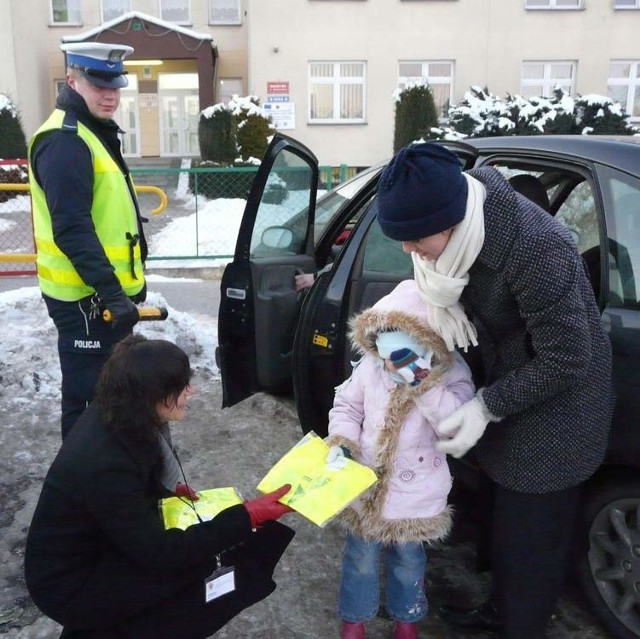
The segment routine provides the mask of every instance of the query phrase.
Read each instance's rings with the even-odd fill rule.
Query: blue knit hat
[[[464,219],[468,188],[466,179],[462,173],[460,162],[455,154],[440,144],[429,142],[406,146],[399,150],[383,171],[378,184],[376,201],[378,221],[384,234],[394,240],[409,241],[431,236],[455,226]]]

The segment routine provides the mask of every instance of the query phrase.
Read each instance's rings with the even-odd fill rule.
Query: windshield
[[[316,243],[327,225],[341,209],[349,203],[353,197],[357,195],[364,187],[367,183],[375,177],[382,167],[382,165],[366,169],[349,180],[339,185],[318,199],[316,206],[316,212],[314,226],[314,243]]]

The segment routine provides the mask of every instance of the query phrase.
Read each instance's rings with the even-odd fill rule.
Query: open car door
[[[318,161],[311,151],[298,142],[281,134],[276,134],[266,152],[251,189],[241,223],[233,261],[225,268],[222,279],[218,324],[218,346],[215,359],[222,375],[223,407],[231,406],[258,391],[285,392],[291,390],[291,352],[302,296],[294,290],[294,276],[299,273],[315,271],[313,227],[318,179]]]

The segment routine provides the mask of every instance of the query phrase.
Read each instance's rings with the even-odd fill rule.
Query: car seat
[[[511,186],[522,195],[533,202],[546,211],[550,212],[550,201],[546,190],[540,179],[531,174],[519,174],[512,177],[508,180]]]

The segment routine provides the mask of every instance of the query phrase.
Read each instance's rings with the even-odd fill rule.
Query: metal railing
[[[131,173],[134,179],[142,216],[149,220],[144,229],[149,245],[148,262],[171,260],[209,260],[213,266],[222,266],[232,258],[239,226],[248,193],[258,167],[218,168],[201,168],[131,167]],[[3,171],[0,171],[0,275],[35,273],[35,250],[28,184],[2,183]],[[342,165],[338,167],[320,166],[320,188],[326,191],[356,174],[358,169]]]

